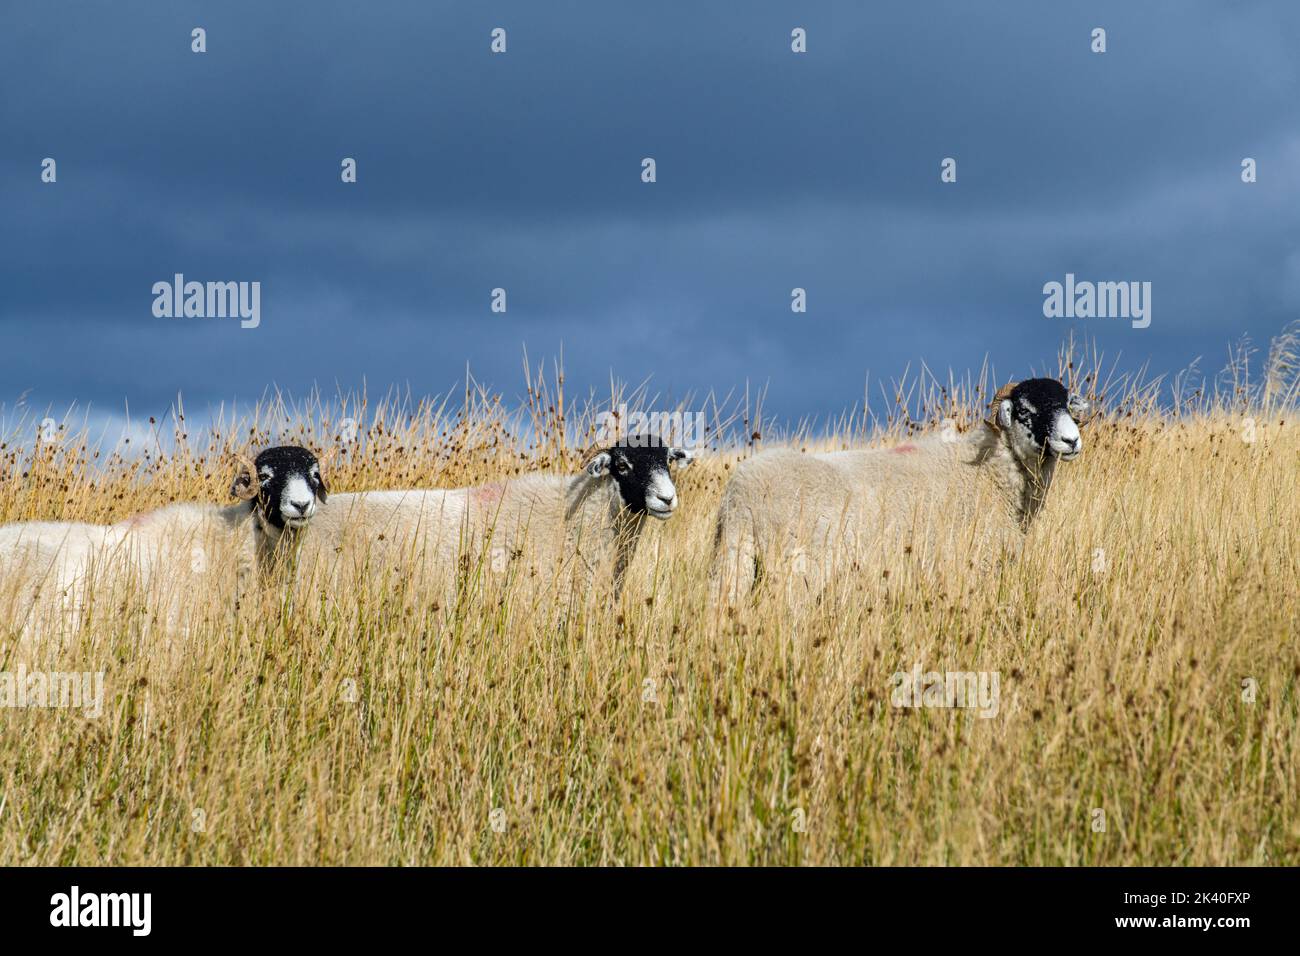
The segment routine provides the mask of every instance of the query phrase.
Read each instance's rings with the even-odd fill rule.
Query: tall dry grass
[[[1257,381],[1244,351],[1219,380],[1108,377],[1096,356],[1061,359],[1061,373],[1103,400],[1107,413],[1087,425],[1085,455],[1063,469],[1022,556],[979,569],[952,553],[942,575],[923,575],[904,552],[840,578],[814,603],[773,588],[730,612],[709,599],[708,568],[716,504],[738,458],[778,442],[829,448],[937,426],[947,417],[971,428],[996,384],[988,371],[945,383],[924,372],[884,391],[894,408],[882,423],[849,413],[821,436],[806,428],[779,435],[749,403],[711,402],[716,449],[679,480],[683,509],[669,524],[650,527],[621,602],[594,595],[557,607],[534,589],[467,563],[453,601],[422,591],[407,568],[381,567],[348,593],[332,593],[304,569],[292,589],[270,588],[233,610],[214,590],[194,589],[183,638],[148,620],[147,595],[112,594],[45,667],[106,673],[104,715],[93,720],[74,710],[0,709],[0,862],[8,864],[1295,864],[1300,862],[1300,644],[1300,510],[1295,335],[1278,337]],[[33,447],[14,434],[1,452],[0,522],[34,518],[106,521],[177,499],[225,501],[229,453],[287,439],[340,450],[329,467],[334,490],[484,482],[535,468],[573,469],[599,409],[625,400],[655,408],[645,391],[567,400],[560,376],[530,374],[520,410],[473,387],[450,402],[266,403],[251,420],[224,421],[200,440],[178,419],[173,437],[142,455],[98,453],[78,434]],[[891,707],[891,675],[920,667],[1000,674],[999,714]],[[361,423],[355,437],[338,429],[348,416]]]

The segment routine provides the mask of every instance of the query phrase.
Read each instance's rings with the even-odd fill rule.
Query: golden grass
[[[620,604],[593,595],[562,608],[466,567],[456,601],[437,601],[401,569],[378,568],[364,587],[331,596],[307,573],[289,599],[272,590],[237,611],[196,592],[183,641],[147,626],[130,596],[102,604],[48,668],[106,672],[103,717],[66,710],[0,709],[0,862],[7,864],[1300,864],[1300,735],[1297,698],[1300,607],[1300,429],[1285,363],[1258,387],[1244,381],[1216,396],[1180,395],[1176,414],[1155,410],[1150,386],[1125,381],[1085,432],[1086,454],[1064,467],[1021,558],[976,571],[957,553],[939,576],[920,573],[903,552],[840,579],[815,603],[772,590],[732,612],[709,600],[708,571],[714,516],[728,474],[762,426],[718,416],[718,425],[747,440],[701,459],[679,482],[684,508],[669,524],[650,528]],[[572,468],[591,418],[532,378],[521,419],[490,397],[468,392],[459,409],[397,402],[353,411],[365,426],[330,466],[334,490],[480,482],[537,467]],[[0,521],[46,518],[107,521],[172,500],[225,500],[228,452],[296,436],[320,449],[337,443],[339,411],[272,406],[252,422],[228,423],[198,452],[188,442],[146,459],[96,458],[74,437],[35,450],[6,446],[8,476],[0,486]],[[891,707],[891,675],[919,664],[925,669],[998,672],[999,714]],[[989,382],[938,388],[932,381],[907,415],[900,405],[885,432],[931,427],[946,415],[971,424]],[[848,419],[823,445],[862,443],[865,429]],[[271,434],[286,413],[298,419],[288,433]],[[1077,375],[1088,389],[1102,391],[1095,373]]]

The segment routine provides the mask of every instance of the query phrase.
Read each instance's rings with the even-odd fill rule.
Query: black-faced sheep
[[[90,587],[136,584],[153,606],[172,618],[187,597],[218,575],[232,576],[236,595],[248,586],[249,574],[271,570],[278,556],[305,527],[327,492],[316,456],[302,447],[282,446],[263,450],[254,463],[242,458],[230,492],[241,501],[229,506],[204,503],[180,503],[143,513],[111,525],[64,522],[23,522],[0,527],[0,608],[4,608],[13,629],[28,642],[52,628],[69,632],[78,626]]]
[[[519,559],[543,580],[552,580],[571,567],[586,583],[608,573],[616,592],[633,556],[647,517],[665,521],[677,510],[678,494],[669,467],[687,467],[693,453],[643,437],[594,453],[577,475],[533,474],[470,488],[362,492],[333,495],[313,520],[306,547],[318,555],[339,554],[349,561],[366,562],[404,557],[414,569],[446,576],[467,562],[481,559],[498,573]]]
[[[973,518],[1012,538],[1027,528],[1042,507],[1059,463],[1077,458],[1083,448],[1077,418],[1087,412],[1088,404],[1053,379],[1040,378],[1007,385],[995,397],[990,418],[968,434],[927,437],[888,448],[808,454],[787,450],[766,451],[741,464],[725,490],[716,527],[713,578],[721,594],[734,600],[753,586],[759,564],[789,562],[805,572],[813,585],[824,583],[832,567],[845,564],[865,546],[889,542],[925,527],[957,528]]]

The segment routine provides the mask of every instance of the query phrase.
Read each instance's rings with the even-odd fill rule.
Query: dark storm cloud
[[[516,393],[523,344],[535,359],[563,351],[571,385],[581,390],[616,377],[680,394],[772,381],[770,406],[790,417],[839,410],[861,399],[865,374],[887,379],[914,361],[966,370],[988,355],[1002,373],[1021,374],[1050,358],[1071,329],[1157,372],[1179,369],[1200,353],[1212,363],[1243,333],[1261,343],[1300,313],[1298,9],[1289,3],[881,4],[331,3],[16,3],[0,10],[0,201],[0,402],[33,388],[35,401],[161,410],[181,391],[191,407],[280,387],[407,383],[418,393],[446,391],[470,365],[480,379]],[[1137,331],[1121,320],[1045,320],[1041,287],[1072,272],[1086,279],[1152,282],[1152,327]],[[190,279],[261,281],[262,326],[245,331],[233,320],[155,319],[150,286],[179,272]],[[491,57],[487,34],[498,24],[509,30],[509,53]],[[360,183],[339,183],[341,157],[358,158]],[[808,28],[809,54],[789,53],[789,30]],[[58,185],[38,182],[42,157],[59,160]],[[509,313],[488,312],[489,290],[508,288]],[[958,184],[939,183],[939,160],[958,159]],[[1240,183],[1241,157],[1259,160],[1260,182]],[[790,313],[790,288],[808,289],[809,313]],[[191,27],[207,28],[209,53],[189,52]],[[639,182],[641,157],[657,158],[659,182]],[[1088,51],[1093,26],[1108,29],[1108,53]]]

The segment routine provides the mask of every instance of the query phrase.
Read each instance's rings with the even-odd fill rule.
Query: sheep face
[[[687,449],[662,445],[651,439],[640,443],[630,441],[625,445],[617,445],[595,455],[585,466],[586,473],[594,478],[612,477],[617,486],[623,508],[635,515],[648,515],[664,521],[676,511],[678,500],[675,484],[670,474],[670,464],[685,469],[693,459],[693,453]]]
[[[1008,396],[1001,398],[996,409],[997,426],[1007,437],[1013,453],[1021,460],[1027,462],[1039,461],[1048,456],[1067,461],[1078,457],[1082,450],[1082,441],[1077,419],[1088,412],[1089,404],[1077,395],[1070,394],[1060,382],[1046,378],[1024,380],[1013,387]]]
[[[325,502],[328,490],[322,478],[318,458],[307,449],[296,446],[277,446],[263,451],[255,460],[256,479],[241,473],[232,485],[232,494],[243,498],[255,490],[254,509],[265,528],[278,530],[303,528],[315,513],[317,502]]]

